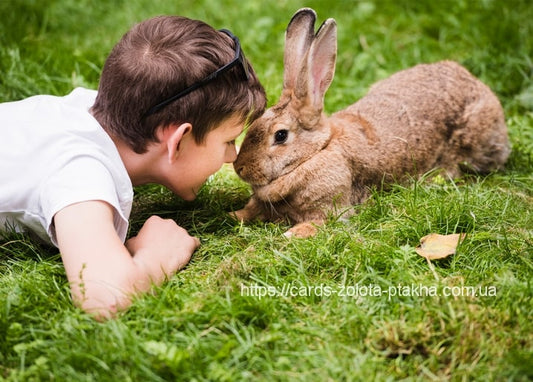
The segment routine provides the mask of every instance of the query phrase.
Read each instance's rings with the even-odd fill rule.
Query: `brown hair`
[[[103,68],[96,100],[91,112],[108,133],[124,141],[137,153],[144,153],[149,142],[157,142],[156,129],[175,123],[191,123],[193,137],[197,143],[202,143],[206,134],[232,115],[241,115],[243,124],[246,120],[253,121],[263,113],[266,105],[265,92],[250,64],[250,79],[244,82],[237,66],[212,81],[170,104],[154,114],[144,116],[151,107],[202,79],[231,61],[235,54],[234,44],[226,34],[215,30],[204,22],[177,16],[159,16],[136,25],[122,37],[110,54]]]

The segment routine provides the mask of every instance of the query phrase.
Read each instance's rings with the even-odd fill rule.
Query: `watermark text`
[[[377,284],[365,284],[343,285],[333,286],[324,284],[312,285],[301,285],[290,283],[285,283],[279,286],[254,283],[248,285],[242,284],[240,290],[241,296],[263,298],[269,297],[274,298],[320,297],[327,298],[333,296],[352,298],[387,298],[389,301],[396,297],[412,297],[416,298],[433,297],[494,297],[498,294],[495,286],[443,286],[416,284],[412,284],[406,285],[400,284],[384,287]]]

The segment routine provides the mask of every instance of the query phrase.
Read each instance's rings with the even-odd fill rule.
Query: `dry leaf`
[[[421,256],[431,260],[442,259],[454,254],[460,241],[464,238],[465,234],[458,234],[442,235],[433,233],[421,238],[420,241],[421,245],[414,250]]]

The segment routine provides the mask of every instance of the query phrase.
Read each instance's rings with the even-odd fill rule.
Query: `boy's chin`
[[[197,195],[199,190],[193,189],[190,190],[182,191],[178,193],[176,193],[179,197],[186,201],[192,201],[196,199]]]
[[[191,201],[195,200],[197,195],[193,194],[177,194],[180,198],[186,201]]]

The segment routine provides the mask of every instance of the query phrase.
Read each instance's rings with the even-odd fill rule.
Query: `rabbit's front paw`
[[[235,211],[229,213],[233,218],[241,222],[248,222],[256,219],[260,220],[264,220],[265,218],[263,211],[262,206],[256,199],[253,195],[252,197],[248,202],[242,209]]]
[[[249,219],[248,212],[243,207],[243,209],[231,212],[229,212],[229,215],[233,218],[241,222],[248,221]]]

